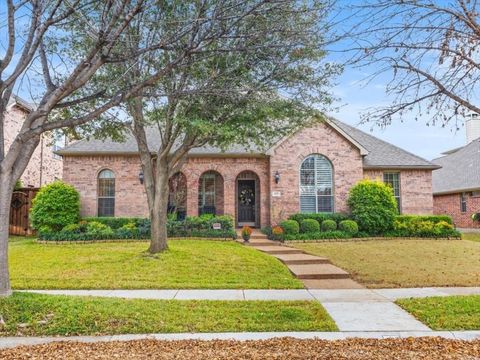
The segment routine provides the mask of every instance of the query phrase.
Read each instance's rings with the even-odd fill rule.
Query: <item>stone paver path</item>
[[[267,239],[266,235],[255,229],[249,242],[244,244],[275,257],[282,261],[297,278],[302,281],[307,289],[361,289],[363,286],[351,279],[349,273],[342,269],[331,264],[327,258],[317,256],[305,253],[301,250],[289,247]]]

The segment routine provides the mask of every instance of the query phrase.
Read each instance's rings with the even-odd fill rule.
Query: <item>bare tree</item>
[[[358,5],[349,6],[344,10],[348,15],[348,19],[343,20],[347,31],[340,36],[343,51],[350,53],[351,65],[377,69],[369,77],[369,80],[385,73],[393,75],[387,86],[387,93],[394,97],[393,102],[386,106],[375,108],[363,115],[363,121],[374,121],[381,125],[387,125],[407,112],[415,110],[418,114],[416,118],[426,116],[429,123],[444,125],[453,122],[458,126],[465,114],[473,112],[480,113],[480,106],[478,102],[478,86],[480,74],[480,22],[478,1],[462,0],[443,1],[425,0],[371,0]]]
[[[146,9],[163,13],[169,10],[161,7],[161,3],[153,0],[112,0],[106,1],[84,0],[7,0],[6,21],[0,24],[7,35],[7,42],[0,63],[0,296],[11,294],[8,270],[8,236],[10,201],[15,182],[19,179],[39,142],[41,133],[61,128],[78,126],[96,119],[108,110],[120,104],[144,88],[152,85],[175,65],[175,60],[164,64],[164,68],[157,67],[155,71],[130,83],[128,87],[116,87],[114,92],[109,91],[109,87],[96,81],[96,73],[104,66],[114,67],[126,61],[133,61],[150,51],[171,48],[185,33],[149,42],[148,47],[140,45],[133,51],[125,53],[120,45],[124,40],[125,32],[132,21],[140,16]],[[39,102],[34,110],[28,114],[9,149],[5,149],[5,132],[4,125],[8,102],[13,92],[25,78],[36,85],[29,88]],[[121,67],[122,73],[116,73],[116,79],[128,76],[128,69]],[[118,121],[111,117],[106,117],[106,124]]]

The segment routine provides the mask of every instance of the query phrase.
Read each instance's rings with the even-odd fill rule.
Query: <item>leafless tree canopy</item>
[[[478,82],[480,74],[480,22],[479,13],[480,7],[477,0],[459,0],[445,1],[423,0],[372,0],[358,5],[348,6],[349,18],[345,20],[345,33],[341,35],[353,66],[366,66],[377,69],[370,78],[390,72],[392,76],[386,91],[395,98],[389,106],[373,109],[363,116],[363,121],[372,121],[382,125],[387,125],[400,118],[405,112],[414,111],[429,123],[444,125],[448,123],[459,124],[466,113],[480,113],[480,105],[478,101]]]

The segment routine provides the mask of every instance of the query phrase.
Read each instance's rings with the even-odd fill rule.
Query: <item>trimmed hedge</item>
[[[399,216],[395,221],[393,230],[387,233],[386,236],[399,237],[414,237],[437,238],[448,238],[453,237],[455,238],[460,237],[460,233],[454,229],[450,218],[431,216]]]
[[[339,223],[339,230],[342,231],[349,233],[353,235],[357,234],[359,231],[358,225],[355,221],[351,220],[344,220]]]
[[[72,224],[65,226],[60,232],[44,231],[39,231],[39,240],[66,241],[81,241],[119,239],[150,239],[150,220],[142,218],[110,218],[106,217],[98,218],[88,217],[78,224]],[[169,237],[194,237],[217,238],[227,238],[236,239],[236,233],[234,229],[233,218],[229,216],[219,216],[215,217],[189,217],[185,221],[167,220],[167,233]],[[213,223],[221,223],[222,230],[214,230],[212,227]]]
[[[337,224],[334,220],[326,219],[328,220],[324,220],[321,224],[321,228],[322,232],[329,232],[337,230]]]
[[[290,241],[295,240],[312,240],[335,239],[345,239],[352,238],[352,235],[346,232],[340,231],[326,231],[324,232],[319,232],[305,233],[293,235],[284,235],[284,240]]]
[[[338,223],[344,220],[348,220],[353,218],[350,215],[342,213],[296,213],[298,214],[291,215],[288,220],[294,220],[300,223],[304,220],[307,219],[312,219],[316,220],[320,225],[323,221],[328,220],[332,220]]]
[[[415,221],[429,221],[435,223],[435,224],[442,221],[447,223],[453,225],[453,221],[451,217],[447,215],[398,215],[395,219],[396,221],[404,223]]]
[[[320,225],[318,221],[314,219],[305,219],[301,221],[300,225],[300,229],[301,233],[308,233],[319,232],[320,230]]]
[[[285,220],[280,223],[280,225],[284,231],[285,235],[292,235],[297,234],[300,232],[300,228],[299,223],[295,220]]]

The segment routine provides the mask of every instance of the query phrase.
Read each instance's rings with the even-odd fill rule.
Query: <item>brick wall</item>
[[[81,199],[81,216],[97,216],[97,176],[100,171],[104,169],[109,169],[113,171],[115,175],[115,188],[116,192],[115,205],[115,216],[122,217],[140,217],[148,215],[147,201],[144,186],[139,182],[138,175],[140,171],[140,161],[138,156],[80,156],[76,157],[64,156],[64,172],[63,177],[64,181],[72,185],[79,191]]]
[[[428,170],[400,170],[400,184],[401,210],[402,214],[433,214],[432,180],[432,171]],[[383,181],[383,172],[394,172],[399,170],[364,170],[364,177],[367,177],[373,180],[376,179]]]
[[[97,174],[103,169],[107,168],[115,172],[116,182],[115,216],[147,216],[148,212],[146,196],[143,185],[138,181],[138,175],[140,168],[140,162],[138,156],[64,156],[64,181],[73,185],[80,192],[81,200],[81,216],[97,216]],[[269,223],[268,161],[266,158],[219,158],[207,157],[203,158],[189,158],[181,171],[187,178],[187,197],[186,201],[187,215],[192,216],[198,215],[198,193],[200,176],[205,172],[213,170],[217,172],[222,179],[217,179],[217,187],[221,185],[223,180],[223,206],[218,202],[222,200],[222,195],[219,190],[217,201],[219,213],[236,216],[236,180],[238,175],[245,171],[251,171],[258,175],[260,196],[260,225],[263,226]]]
[[[306,157],[312,154],[320,154],[328,158],[333,163],[335,212],[348,212],[347,202],[348,192],[351,186],[363,178],[362,158],[359,150],[335,130],[326,124],[321,123],[312,128],[303,129],[287,139],[274,149],[270,159],[270,186],[272,192],[276,192],[280,196],[271,197],[271,204],[272,222],[276,223],[294,213],[299,212],[299,171],[301,164]],[[277,185],[274,180],[274,174],[278,171],[281,179]]]
[[[480,197],[472,197],[470,192],[466,194],[467,211],[462,214],[460,207],[460,198],[461,194],[459,193],[444,195],[434,195],[434,214],[445,214],[451,216],[456,226],[462,228],[480,228],[480,223],[472,221],[471,216],[473,213],[480,212]]]
[[[264,157],[260,158],[254,157],[239,157],[235,158],[227,157],[190,157],[182,169],[187,178],[187,214],[191,216],[198,215],[198,187],[200,176],[205,172],[213,170],[222,176],[223,180],[224,190],[223,196],[224,200],[223,210],[224,214],[235,216],[237,219],[236,196],[236,182],[238,175],[245,171],[252,171],[258,176],[259,182],[259,196],[256,201],[260,201],[259,207],[260,215],[260,227],[269,224],[270,214],[268,205],[269,201],[268,159]]]
[[[52,138],[50,134],[43,134],[41,142],[35,151],[21,178],[22,185],[26,187],[39,187],[62,177],[62,160],[54,158],[51,144]],[[19,131],[27,114],[23,109],[15,105],[9,107],[5,120],[5,149],[8,149]]]

